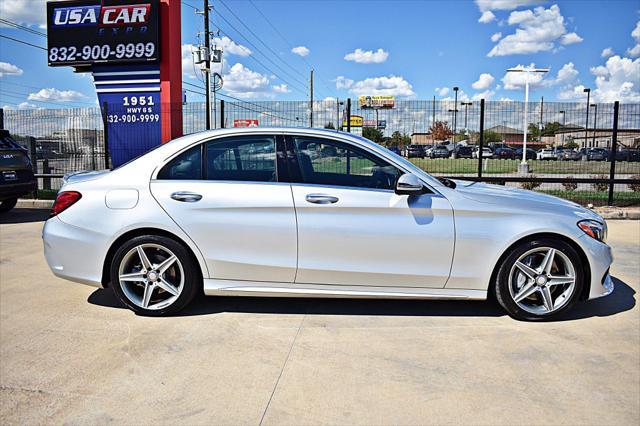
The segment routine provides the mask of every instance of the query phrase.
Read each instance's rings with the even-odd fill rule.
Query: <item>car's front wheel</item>
[[[189,254],[188,250],[180,243],[164,236],[148,235],[136,237],[127,241],[119,247],[113,257],[110,270],[111,284],[115,293],[122,303],[135,312],[143,315],[154,316],[160,316],[174,313],[179,311],[192,301],[201,285],[200,276],[197,272],[197,266]]]
[[[577,301],[581,293],[584,279],[580,257],[572,246],[559,239],[542,238],[535,240],[527,241],[516,246],[502,262],[496,275],[495,291],[498,302],[513,318],[532,321],[550,319],[567,310]]]

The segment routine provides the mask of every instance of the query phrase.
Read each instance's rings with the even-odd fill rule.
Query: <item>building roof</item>
[[[491,131],[496,133],[511,134],[523,134],[522,130],[517,129],[502,125],[498,125],[487,129],[487,131]]]

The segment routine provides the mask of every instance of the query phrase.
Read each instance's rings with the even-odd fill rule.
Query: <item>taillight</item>
[[[75,191],[63,191],[58,194],[55,201],[49,216],[53,217],[59,214],[80,200],[82,196],[79,192]]]

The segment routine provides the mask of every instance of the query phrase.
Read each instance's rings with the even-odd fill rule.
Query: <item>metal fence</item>
[[[424,149],[410,160],[426,171],[437,176],[484,181],[528,188],[573,200],[582,204],[627,206],[640,204],[640,104],[599,104],[530,102],[526,118],[523,102],[506,102],[413,100],[397,101],[392,109],[376,109],[364,108],[349,99],[311,102],[305,101],[217,101],[211,112],[211,122],[215,128],[247,125],[331,128],[361,134],[385,146],[406,154],[408,145],[421,145]],[[108,137],[104,131],[104,117],[99,108],[76,109],[8,110],[2,111],[4,126],[30,151],[36,171],[41,177],[40,188],[55,190],[61,185],[60,176],[71,171],[101,169],[109,164]],[[205,103],[189,103],[163,108],[162,121],[169,118],[168,110],[181,110],[183,133],[188,134],[205,130]],[[539,159],[537,150],[560,147],[572,148],[564,157],[554,150],[554,159]],[[458,145],[472,148],[454,150],[447,156],[432,154],[433,148],[446,144],[450,150]],[[521,167],[525,124],[527,129],[527,171]],[[481,146],[491,148],[491,158],[475,154],[474,149]],[[498,148],[509,146],[516,152],[505,151]]]

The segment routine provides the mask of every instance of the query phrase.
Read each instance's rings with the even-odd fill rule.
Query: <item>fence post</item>
[[[609,176],[610,182],[609,181],[608,203],[609,207],[613,205],[614,186],[613,180],[615,177],[615,168],[617,145],[618,122],[619,112],[619,101],[614,102],[613,130],[612,135],[612,141],[610,153],[610,172]]]
[[[350,122],[351,114],[351,100],[349,97],[347,100],[346,108],[347,112],[346,116],[347,126],[347,132],[350,133],[351,131],[351,126]]]
[[[485,104],[485,100],[481,98],[480,105],[480,118],[479,129],[480,135],[479,133],[478,156],[478,168],[477,177],[482,178],[483,153],[484,135],[484,120]]]
[[[225,128],[225,102],[224,100],[220,100],[220,128]]]
[[[43,173],[45,174],[49,174],[51,173],[51,169],[49,165],[49,159],[44,159],[43,164]],[[46,176],[43,180],[43,189],[48,190],[52,189],[51,188],[51,178]]]
[[[0,110],[0,129],[4,129],[4,111],[1,107]]]
[[[30,156],[32,163],[32,168],[34,175],[38,173],[38,162],[36,144],[36,139],[33,137],[28,137],[29,150]],[[36,178],[36,188],[34,192],[34,198],[37,198],[37,194],[39,187],[39,179]]]
[[[104,149],[104,163],[105,169],[109,169],[109,160],[108,137],[108,120],[107,109],[108,105],[106,101],[105,101],[102,108],[103,114],[103,127]]]

